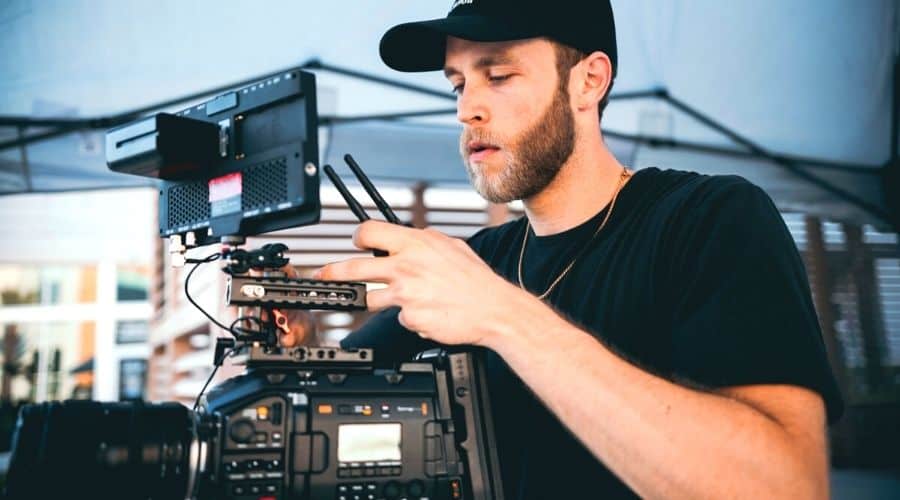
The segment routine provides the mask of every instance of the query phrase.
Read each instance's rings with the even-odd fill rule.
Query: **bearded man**
[[[828,496],[826,416],[837,417],[842,403],[827,362],[805,272],[795,246],[777,210],[764,192],[741,178],[646,168],[635,173],[618,162],[604,144],[600,121],[616,73],[617,57],[613,15],[608,1],[456,0],[446,18],[395,26],[382,37],[381,55],[388,66],[401,71],[443,70],[457,96],[458,119],[464,125],[459,147],[474,188],[493,203],[523,200],[525,217],[482,230],[464,242],[437,232],[368,221],[359,226],[353,241],[358,248],[387,250],[388,257],[353,259],[323,266],[316,278],[386,283],[387,287],[368,293],[368,308],[382,311],[341,343],[345,347],[374,347],[382,358],[400,361],[436,344],[485,346],[502,478],[507,498],[611,498],[640,496],[661,498],[820,498]]]

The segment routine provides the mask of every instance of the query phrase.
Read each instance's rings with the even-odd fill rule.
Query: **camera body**
[[[436,351],[420,360],[389,369],[375,368],[373,350],[318,347],[277,348],[250,344],[237,361],[247,363],[247,371],[217,386],[206,395],[197,413],[177,404],[71,402],[30,405],[19,417],[7,491],[8,498],[60,498],[69,496],[94,498],[280,500],[284,499],[385,500],[411,499],[449,500],[498,498],[499,476],[491,436],[486,388],[476,353]],[[47,471],[53,471],[53,481],[46,480]]]
[[[477,382],[477,369],[469,353],[439,354],[427,361],[406,363],[393,370],[376,370],[371,362],[372,352],[366,349],[347,351],[329,348],[295,348],[287,355],[308,360],[297,364],[271,360],[270,348],[256,347],[247,354],[253,369],[214,388],[205,399],[205,414],[219,416],[222,430],[212,450],[211,470],[199,490],[215,492],[210,498],[256,499],[267,495],[273,498],[332,498],[338,500],[413,499],[454,500],[466,498],[490,498],[489,460],[494,454],[485,440],[481,415],[486,402],[484,390]]]

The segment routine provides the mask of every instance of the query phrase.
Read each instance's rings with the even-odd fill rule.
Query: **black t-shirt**
[[[759,188],[737,176],[706,176],[693,173],[651,168],[639,170],[623,188],[605,228],[591,240],[607,209],[576,227],[557,234],[538,237],[529,231],[523,265],[524,284],[534,295],[542,294],[582,247],[590,246],[545,301],[571,322],[589,332],[622,357],[652,373],[695,388],[712,388],[751,384],[793,384],[809,388],[824,396],[830,421],[842,412],[842,401],[826,357],[804,267],[791,236],[769,197]],[[507,498],[629,498],[635,495],[583,447],[523,384],[499,356],[489,351],[488,374],[504,487]],[[375,347],[377,356],[388,363],[407,358],[430,345],[398,324],[396,307],[380,312],[341,343],[346,347]],[[526,223],[525,217],[479,231],[467,242],[500,275],[517,284],[517,265]]]

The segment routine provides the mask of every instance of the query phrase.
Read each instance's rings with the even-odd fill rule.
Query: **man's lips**
[[[474,162],[483,160],[484,159],[491,154],[499,150],[500,148],[494,145],[486,143],[482,143],[477,141],[470,141],[467,145],[469,156],[469,160]]]

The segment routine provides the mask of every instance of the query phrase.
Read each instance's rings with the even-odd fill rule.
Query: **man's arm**
[[[593,454],[637,492],[645,497],[688,498],[722,497],[803,498],[827,496],[826,457],[822,400],[815,394],[793,386],[752,386],[711,393],[685,388],[633,366],[610,351],[588,333],[567,322],[543,302],[495,274],[464,242],[431,230],[411,229],[378,221],[366,221],[353,233],[356,247],[388,249],[390,257],[365,257],[329,264],[318,271],[317,279],[383,282],[389,286],[367,293],[367,305],[372,311],[399,305],[398,322],[421,337],[441,343],[482,345],[495,350]]]
[[[762,385],[726,388],[713,393],[686,388],[644,371],[617,356],[588,333],[574,327],[537,299],[523,292],[515,295],[515,302],[504,309],[512,313],[492,324],[496,330],[485,337],[485,345],[496,351],[548,407],[598,459],[641,496],[649,498],[822,498],[828,495],[824,405],[819,395],[807,389],[788,385]]]

